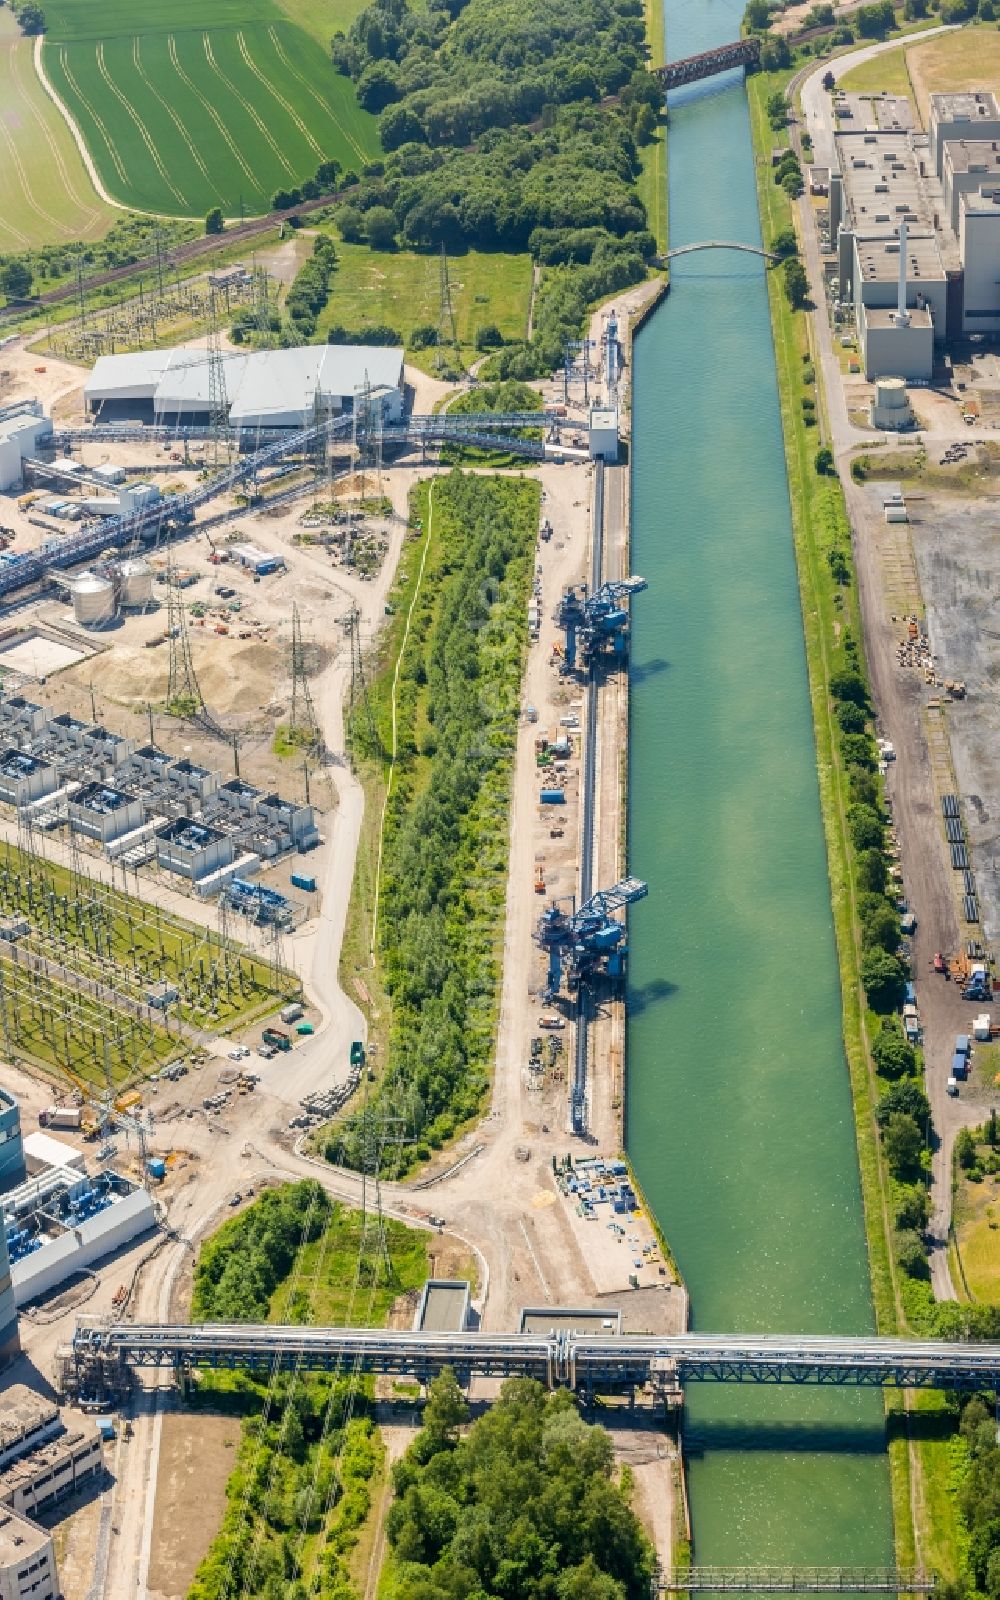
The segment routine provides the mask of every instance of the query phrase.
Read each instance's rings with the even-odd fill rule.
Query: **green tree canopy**
[[[516,1379],[506,1382],[495,1405],[457,1439],[458,1407],[448,1381],[444,1403],[448,1429],[438,1427],[439,1381],[432,1385],[427,1411],[434,1409],[435,1426],[425,1428],[393,1471],[395,1498],[386,1523],[394,1558],[395,1593],[409,1600],[465,1596],[509,1600],[647,1600],[653,1569],[653,1552],[615,1475],[611,1441],[604,1429],[585,1424],[568,1392],[549,1394],[534,1380]]]
[[[902,1002],[905,982],[905,970],[898,958],[880,949],[876,948],[864,951],[861,960],[861,978],[869,1003],[873,1010],[880,1012],[891,1011]]]
[[[913,1117],[905,1113],[897,1112],[890,1116],[882,1132],[883,1149],[891,1171],[898,1179],[911,1177],[920,1170],[920,1160],[924,1145],[923,1131]]]

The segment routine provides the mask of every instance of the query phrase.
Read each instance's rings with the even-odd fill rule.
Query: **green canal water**
[[[839,988],[764,270],[758,258],[710,251],[676,263],[670,296],[641,333],[635,351],[632,566],[651,586],[633,607],[629,868],[650,883],[650,897],[631,914],[627,1147],[691,1292],[693,1326],[706,1331],[863,1332],[873,1326],[854,1133],[841,1032]],[[689,1390],[686,1435],[696,1560],[701,1564],[775,1561],[877,1563],[892,1559],[891,1510],[880,1397],[870,1394],[702,1386]],[[671,245],[712,238],[760,242],[748,113],[743,85],[726,78],[672,101],[669,146]],[[743,0],[666,0],[668,54],[675,59],[737,35]]]

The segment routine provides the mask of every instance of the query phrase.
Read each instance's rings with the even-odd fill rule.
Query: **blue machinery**
[[[85,1383],[88,1363],[112,1362],[124,1367],[226,1368],[252,1371],[353,1369],[426,1381],[448,1366],[465,1385],[475,1376],[537,1378],[551,1388],[566,1387],[586,1393],[654,1386],[666,1393],[676,1393],[679,1385],[696,1381],[845,1387],[997,1390],[1000,1386],[1000,1345],[872,1337],[769,1335],[588,1335],[569,1330],[540,1334],[450,1333],[251,1324],[134,1325],[79,1318],[73,1337],[73,1362]]]
[[[621,602],[647,588],[647,582],[639,576],[622,580],[605,582],[590,596],[586,584],[575,585],[565,591],[557,606],[554,619],[565,635],[565,671],[576,671],[578,662],[585,669],[602,657],[611,656],[620,662],[627,655],[629,630],[629,614]]]
[[[577,989],[581,980],[601,972],[614,980],[622,978],[627,950],[625,923],[614,914],[646,897],[648,884],[631,877],[608,890],[595,893],[577,911],[564,909],[564,903],[554,902],[543,913],[537,925],[536,941],[548,954],[547,1000],[554,998],[560,991],[564,966],[570,991]]]

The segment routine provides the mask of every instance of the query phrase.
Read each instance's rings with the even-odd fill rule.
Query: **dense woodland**
[[[539,486],[527,480],[498,479],[454,473],[433,485],[433,524],[421,586],[413,605],[408,640],[401,659],[398,696],[398,751],[392,792],[386,814],[379,919],[379,961],[392,1012],[388,1062],[369,1099],[406,1118],[409,1157],[426,1158],[481,1108],[488,1085],[495,1039],[507,863],[509,797],[527,631],[527,607],[539,513]],[[363,1158],[364,1116],[359,1111],[327,1142],[327,1156],[359,1164]],[[375,702],[385,750],[390,747],[390,689],[395,661],[390,657],[380,677]],[[356,749],[380,762],[383,751],[370,751],[361,719],[351,729]],[[418,545],[407,557],[411,572],[421,559]]]
[[[641,146],[655,137],[663,93],[647,69],[642,0],[464,0],[440,0],[420,10],[400,0],[375,0],[333,44],[334,62],[355,81],[362,104],[378,114],[386,160],[368,168],[337,217],[345,239],[365,239],[377,248],[530,250],[540,264],[564,269],[544,279],[532,345],[513,347],[494,360],[494,376],[533,377],[559,364],[565,339],[577,336],[588,304],[642,279],[656,247],[636,188]]]
[[[534,1380],[507,1380],[496,1403],[463,1434],[467,1413],[455,1380],[446,1372],[432,1384],[421,1433],[393,1469],[394,1502],[387,1517],[391,1557],[385,1583],[387,1600],[488,1600],[649,1600],[654,1564],[652,1549],[629,1504],[629,1474],[615,1475],[611,1440],[605,1429],[584,1423],[569,1392],[548,1393]]]

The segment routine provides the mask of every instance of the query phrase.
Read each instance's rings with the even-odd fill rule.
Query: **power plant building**
[[[50,1167],[0,1197],[0,1214],[5,1234],[13,1302],[17,1309],[46,1294],[69,1277],[92,1265],[156,1226],[156,1212],[147,1190],[106,1169],[93,1178],[72,1167]],[[0,1325],[4,1313],[3,1273],[0,1267]],[[12,1316],[9,1331],[16,1341],[16,1314]],[[0,1326],[0,1353],[4,1329]]]
[[[9,407],[7,416],[0,407],[0,492],[6,492],[21,486],[23,479],[23,462],[35,456],[40,445],[53,434],[52,419],[43,415],[39,402],[25,402],[19,405]]]
[[[0,1086],[0,1194],[17,1185],[25,1178],[26,1164],[19,1106],[13,1095]]]
[[[930,381],[937,349],[957,337],[1000,331],[1000,251],[1000,104],[991,92],[931,95],[930,134],[914,129],[908,102],[895,96],[838,95],[833,99],[838,126],[830,178],[830,231],[836,242],[839,301],[853,304],[865,377],[871,380],[891,376],[918,382]]]
[[[0,1369],[19,1353],[20,1347],[17,1307],[3,1217],[0,1213]]]
[[[185,877],[196,883],[234,864],[235,860],[234,837],[208,825],[194,822],[182,816],[156,831],[156,851],[158,864],[163,868]]]
[[[318,413],[334,416],[353,409],[355,397],[368,385],[373,394],[381,395],[386,421],[397,421],[402,414],[404,382],[402,348],[367,345],[315,345],[245,354],[226,352],[221,357],[226,409],[230,425],[243,431],[294,429],[309,426]],[[85,388],[86,409],[100,422],[126,418],[168,426],[205,424],[212,411],[209,356],[205,350],[186,348],[99,357]]]

